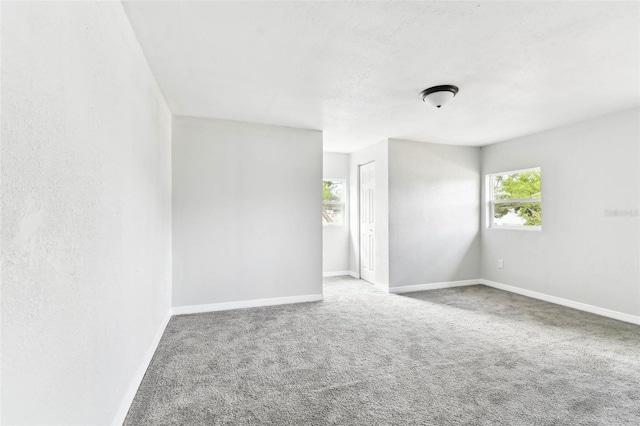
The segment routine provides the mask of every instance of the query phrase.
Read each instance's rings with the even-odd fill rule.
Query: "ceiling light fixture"
[[[427,102],[436,107],[439,108],[446,103],[455,97],[459,90],[457,86],[449,85],[440,85],[438,86],[431,87],[422,91],[421,94],[423,102]]]

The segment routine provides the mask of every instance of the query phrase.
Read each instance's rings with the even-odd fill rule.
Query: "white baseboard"
[[[351,272],[347,270],[348,271],[341,271],[327,272],[323,272],[323,277],[330,277],[343,276],[347,276],[351,275]]]
[[[171,318],[171,312],[168,312],[157,331],[151,344],[148,348],[123,398],[119,408],[113,420],[112,425],[115,426],[121,426],[123,423],[126,417],[137,392],[156,350],[168,323]]]
[[[389,293],[399,294],[404,293],[438,289],[457,287],[481,284],[481,279],[473,279],[471,280],[464,280],[447,282],[443,282],[423,284],[412,285],[396,287],[392,287],[388,289]]]
[[[388,286],[376,282],[372,282],[366,281],[368,282],[374,286],[377,289],[383,292],[388,293],[390,292],[390,290]]]
[[[637,316],[582,303],[545,294],[488,280],[480,279],[480,283],[486,286],[514,293],[533,298],[595,314],[634,324],[640,325],[640,316]]]
[[[349,271],[348,274],[349,275],[354,278],[359,279],[360,279],[360,274],[352,271]]]
[[[312,302],[323,301],[323,294],[312,294],[299,296],[259,299],[239,301],[208,304],[173,307],[172,311],[173,315],[178,315],[200,313],[220,311],[276,305]]]

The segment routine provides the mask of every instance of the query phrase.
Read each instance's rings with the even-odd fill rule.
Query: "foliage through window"
[[[529,169],[488,175],[489,221],[489,228],[514,228],[541,229],[542,223],[541,178],[541,168]]]
[[[344,225],[345,207],[344,197],[345,191],[345,180],[323,180],[323,198],[322,217],[323,225],[328,226],[340,226]]]

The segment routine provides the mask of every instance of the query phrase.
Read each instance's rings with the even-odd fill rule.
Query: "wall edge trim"
[[[390,291],[389,287],[383,284],[376,282],[371,282],[364,280],[362,281],[364,281],[372,285],[373,285],[373,287],[385,293],[390,293]]]
[[[538,292],[488,280],[484,279],[480,279],[480,284],[490,287],[509,292],[529,297],[540,300],[559,305],[602,316],[633,324],[640,325],[640,316],[625,313],[604,308],[591,305]]]
[[[347,276],[352,275],[351,271],[345,270],[341,271],[337,271],[327,272],[323,272],[323,277],[328,277],[343,276]]]
[[[388,289],[389,293],[398,294],[421,291],[427,290],[431,290],[457,287],[482,284],[480,279],[471,279],[469,280],[463,280],[443,282],[429,283],[412,285],[395,287],[391,287]]]
[[[171,309],[169,309],[158,329],[139,366],[130,382],[116,414],[112,422],[112,426],[121,426],[124,422],[135,397],[159,344],[167,326],[172,316]]]
[[[315,302],[324,300],[323,294],[311,294],[307,295],[261,299],[256,299],[237,301],[208,304],[180,306],[171,308],[173,315],[180,315],[232,310],[257,307],[270,306],[289,304]]]

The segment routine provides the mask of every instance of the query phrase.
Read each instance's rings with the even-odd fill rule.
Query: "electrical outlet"
[[[504,269],[504,261],[501,259],[500,258],[497,262],[498,269]]]

